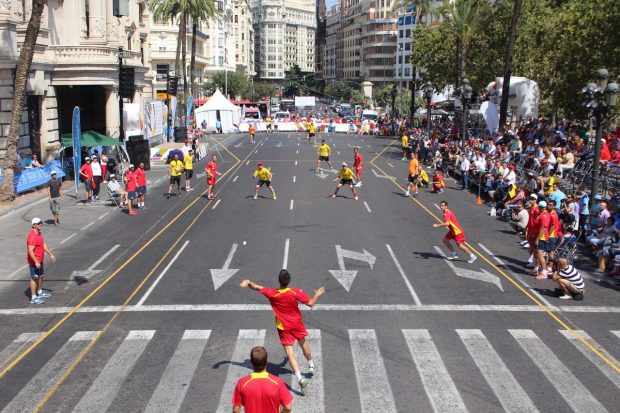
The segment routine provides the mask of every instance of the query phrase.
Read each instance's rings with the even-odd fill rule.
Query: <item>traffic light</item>
[[[174,76],[170,77],[169,76],[167,87],[167,93],[170,95],[175,96],[177,95],[178,81],[178,77]]]
[[[134,67],[127,66],[123,66],[120,68],[119,79],[119,95],[123,98],[127,98],[132,99],[134,95],[135,89],[135,84]]]

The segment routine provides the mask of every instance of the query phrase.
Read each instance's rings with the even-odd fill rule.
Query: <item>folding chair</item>
[[[106,205],[111,205],[109,206],[115,205],[115,206],[120,208],[121,206],[121,195],[110,190],[109,186],[107,189],[108,197],[106,201]]]

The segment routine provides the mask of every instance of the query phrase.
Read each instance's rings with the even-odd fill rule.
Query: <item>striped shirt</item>
[[[568,265],[567,267],[558,271],[559,276],[571,282],[576,288],[580,289],[584,289],[585,285],[583,279],[580,274],[572,265]]]

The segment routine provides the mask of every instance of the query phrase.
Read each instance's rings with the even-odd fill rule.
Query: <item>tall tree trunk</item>
[[[196,45],[197,25],[197,21],[194,17],[192,23],[192,42],[191,49],[190,72],[190,82],[192,90],[192,95],[196,97],[197,95],[197,86],[195,81],[196,75],[195,60],[196,62]]]
[[[467,62],[468,44],[464,42],[461,42],[460,60],[459,69],[459,76],[461,81],[467,77],[466,74]]]
[[[19,137],[19,133],[26,94],[26,86],[33,57],[37,38],[40,30],[41,18],[47,0],[33,0],[31,16],[29,20],[16,69],[13,93],[12,112],[3,165],[3,177],[2,186],[0,189],[0,201],[9,201],[13,200],[15,196],[14,189],[14,170],[17,159],[17,144]]]
[[[414,115],[417,107],[416,106],[415,98],[416,92],[416,68],[412,66],[412,80],[409,85],[410,93],[411,91],[410,110],[410,116],[412,119]]]
[[[186,45],[187,23],[187,10],[184,10],[183,13],[182,24],[183,32],[182,37],[183,35],[182,48],[182,57],[183,89],[184,93],[183,98],[183,102],[186,103],[187,101],[188,88],[187,81],[187,72],[186,53],[186,49],[187,43]]]
[[[175,76],[179,77],[181,66],[180,67],[181,62],[180,57],[181,55],[183,27],[182,23],[183,17],[182,19],[182,14],[183,13],[179,14],[179,31],[177,41],[177,43],[175,61]]]
[[[500,130],[505,129],[508,107],[510,80],[512,72],[512,64],[514,47],[516,39],[516,32],[519,18],[521,13],[522,5],[522,0],[515,0],[515,1],[511,23],[509,36],[504,59],[504,70],[503,77],[502,94],[500,106],[500,117],[499,124]]]

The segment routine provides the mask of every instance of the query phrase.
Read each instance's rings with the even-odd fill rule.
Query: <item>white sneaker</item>
[[[256,200],[257,199],[257,195],[254,195],[253,199]]]
[[[458,258],[458,253],[454,252],[452,253],[448,256],[447,257],[448,260],[453,260]]]
[[[564,294],[558,298],[564,300],[570,300],[574,298],[570,295]]]
[[[358,196],[357,195],[353,198],[356,200],[358,200]]]
[[[405,194],[406,197],[409,197],[410,195],[409,191],[406,191]]]
[[[472,254],[471,256],[470,254],[470,258],[466,261],[471,264],[472,263],[477,259],[477,256]]]

